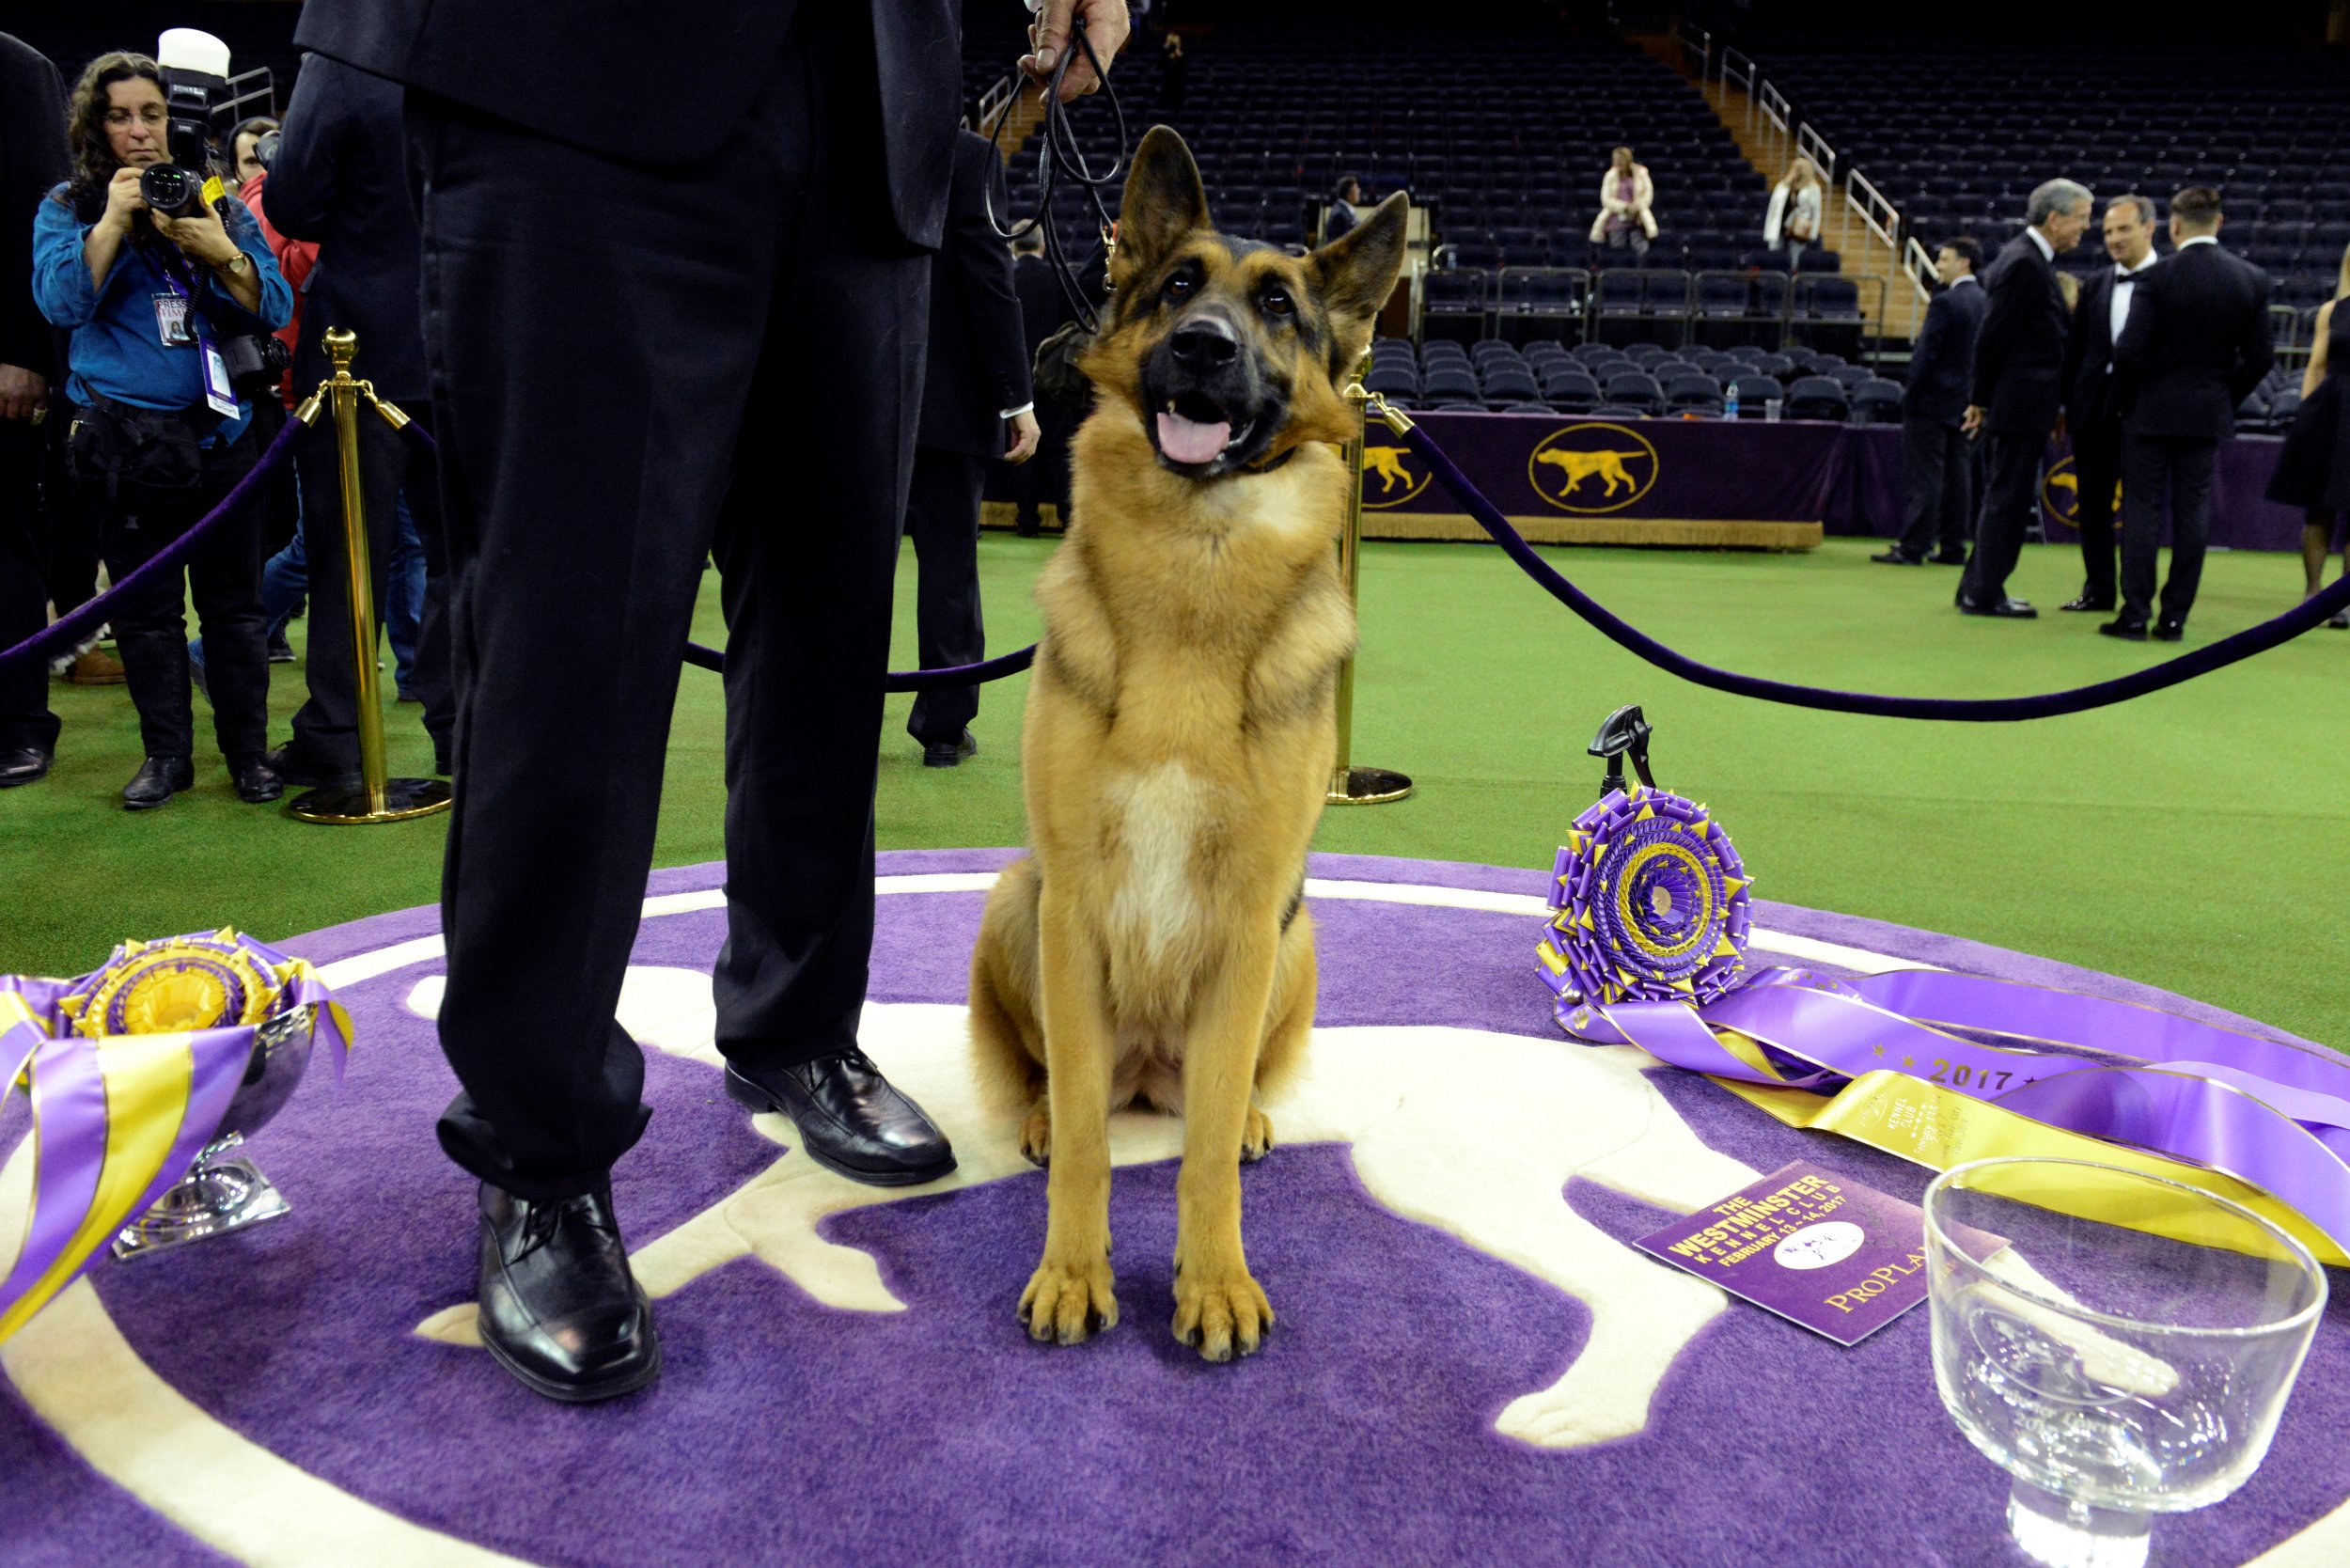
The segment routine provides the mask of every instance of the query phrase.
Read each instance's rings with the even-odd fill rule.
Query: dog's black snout
[[[1216,369],[1230,364],[1238,355],[1240,345],[1237,335],[1230,324],[1214,315],[1200,315],[1184,322],[1170,336],[1169,348],[1175,360],[1187,368],[1198,371]]]

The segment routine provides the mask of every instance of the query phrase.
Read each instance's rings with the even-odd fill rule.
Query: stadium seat
[[[1482,379],[1482,395],[1488,403],[1532,400],[1541,396],[1541,388],[1532,374],[1521,365],[1500,367],[1487,372]]]
[[[1755,373],[1775,377],[1784,381],[1789,379],[1795,373],[1795,362],[1790,354],[1777,353],[1766,353],[1750,361]]]
[[[1419,395],[1428,400],[1480,400],[1482,395],[1477,377],[1467,368],[1435,364],[1428,367],[1421,376]]]
[[[1849,406],[1846,395],[1841,385],[1832,379],[1817,376],[1806,376],[1796,379],[1787,389],[1786,416],[1797,419],[1842,422],[1848,416]]]
[[[1601,388],[1598,382],[1579,369],[1567,368],[1544,374],[1542,381],[1542,395],[1550,404],[1563,412],[1589,411],[1601,401]]]
[[[1418,374],[1406,363],[1375,363],[1364,382],[1365,389],[1370,392],[1391,397],[1414,398],[1419,396],[1420,386]]]
[[[1712,377],[1701,373],[1693,372],[1675,376],[1664,385],[1668,408],[1673,413],[1696,413],[1716,417],[1723,412],[1724,402],[1721,385]]]
[[[1521,400],[1500,406],[1493,411],[1512,414],[1528,414],[1548,416],[1556,412],[1549,404],[1537,400]]]
[[[1903,389],[1899,383],[1880,377],[1872,377],[1862,381],[1850,391],[1850,417],[1854,423],[1874,425],[1898,425],[1902,418],[1901,403]]]
[[[1733,380],[1739,404],[1739,416],[1742,420],[1767,418],[1766,400],[1780,400],[1783,408],[1785,394],[1784,384],[1775,377],[1758,373],[1741,373]]]
[[[1663,390],[1653,377],[1637,370],[1624,370],[1610,376],[1604,386],[1607,405],[1634,408],[1649,415],[1661,415],[1666,407]]]

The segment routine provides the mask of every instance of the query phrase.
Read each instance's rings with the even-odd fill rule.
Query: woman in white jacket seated
[[[1791,272],[1796,268],[1805,248],[1818,242],[1821,234],[1825,186],[1818,168],[1808,157],[1798,157],[1772,194],[1765,221],[1764,237],[1766,248],[1775,249],[1785,243]]]
[[[1653,187],[1648,168],[1635,162],[1630,147],[1615,148],[1611,165],[1602,179],[1601,210],[1590,231],[1590,243],[1614,248],[1630,247],[1637,256],[1643,256],[1658,230],[1653,210]]]

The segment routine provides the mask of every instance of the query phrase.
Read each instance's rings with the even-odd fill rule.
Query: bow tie
[[[2145,280],[2154,269],[2152,266],[2145,266],[2135,272],[2123,272],[2117,268],[2115,274],[2116,284],[2131,284]]]

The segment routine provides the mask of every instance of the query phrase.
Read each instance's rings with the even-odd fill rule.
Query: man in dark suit
[[[2171,199],[2170,227],[2175,253],[2140,282],[2114,356],[2123,385],[2123,469],[2124,523],[2121,581],[2123,608],[2100,632],[2133,641],[2146,637],[2154,606],[2157,554],[2165,499],[2169,504],[2173,554],[2151,635],[2159,640],[2179,641],[2198,590],[2209,534],[2211,496],[2218,446],[2233,435],[2235,409],[2264,378],[2275,358],[2267,315],[2271,283],[2263,271],[2219,249],[2216,238],[2222,220],[2217,191],[2190,186]]]
[[[0,651],[37,634],[47,624],[47,534],[37,499],[47,407],[54,354],[50,327],[33,301],[31,232],[36,206],[67,174],[64,96],[57,71],[48,57],[7,34],[0,34]],[[48,666],[34,658],[0,674],[0,789],[26,784],[46,776],[54,756],[60,722],[47,705]]]
[[[1014,470],[1015,528],[1022,537],[1035,537],[1042,527],[1041,505],[1049,500],[1064,514],[1067,504],[1068,441],[1083,410],[1061,399],[1045,396],[1040,387],[1035,411],[1041,435],[1034,457]],[[1042,343],[1073,318],[1063,288],[1045,254],[1042,229],[1032,229],[1013,243],[1013,288],[1020,305],[1025,350],[1031,367]]]
[[[408,172],[419,199],[430,364],[452,580],[456,789],[441,907],[448,972],[439,1033],[462,1089],[438,1128],[445,1150],[479,1181],[479,1332],[497,1361],[538,1393],[577,1403],[642,1388],[661,1366],[650,1304],[631,1274],[611,1201],[610,1168],[644,1130],[642,1054],[614,1019],[653,849],[667,728],[705,557],[715,550],[726,614],[728,936],[714,971],[716,1034],[732,1096],[796,1122],[795,1152],[869,1183],[921,1184],[953,1169],[950,1145],[857,1048],[873,922],[873,804],[894,562],[916,432],[931,250],[942,241],[961,65],[952,0],[582,0],[559,8],[517,0],[309,0],[297,42],[406,86]],[[1023,70],[1048,72],[1080,8],[1104,63],[1126,35],[1123,0],[1045,0]],[[1063,86],[1070,97],[1095,85],[1080,55]]]
[[[1341,177],[1334,189],[1332,203],[1325,213],[1322,243],[1326,244],[1341,237],[1356,226],[1360,219],[1357,204],[1364,198],[1359,178],[1349,173]]]
[[[1967,537],[1973,520],[1971,466],[1961,425],[1973,382],[1973,363],[1985,308],[1984,294],[1974,274],[1982,249],[1971,237],[1962,236],[1938,248],[1935,269],[1945,289],[1929,303],[1926,319],[1915,345],[1903,398],[1902,468],[1904,528],[1894,545],[1871,558],[1886,564],[1919,565],[1938,541],[1937,564],[1965,565]]]
[[[1957,607],[1969,614],[2025,619],[2037,615],[2030,604],[2006,594],[2006,582],[2019,557],[2026,524],[2037,508],[2036,483],[2045,446],[2060,416],[2060,374],[2069,320],[2053,259],[2075,248],[2089,224],[2092,197],[2086,187],[2060,178],[2039,185],[2029,196],[2025,232],[2005,245],[1983,279],[1988,304],[1976,353],[1973,399],[1961,426],[1968,436],[1982,431],[1987,438],[1984,494],[1977,524],[1975,547],[1956,595]]]
[[[2144,196],[2125,194],[2107,202],[2102,227],[2111,266],[2090,276],[2072,318],[2062,380],[2076,490],[2076,515],[2086,575],[2081,594],[2060,607],[2067,611],[2112,612],[2117,595],[2113,523],[2115,494],[2121,478],[2121,417],[2113,365],[2113,349],[2139,283],[2156,263],[2154,246],[2154,204]]]
[[[984,658],[984,631],[977,572],[977,552],[985,463],[999,459],[1025,464],[1036,450],[1039,433],[1011,258],[988,214],[1006,211],[1001,163],[984,136],[959,130],[954,147],[945,242],[931,261],[928,359],[905,526],[918,557],[917,630],[920,666],[931,669],[976,663]],[[913,705],[908,729],[924,747],[924,766],[953,767],[978,748],[967,728],[979,710],[977,685],[921,693]]]
[[[402,156],[404,89],[399,83],[317,53],[306,57],[290,102],[266,189],[267,217],[278,232],[321,247],[306,284],[293,384],[306,396],[331,374],[322,341],[329,329],[352,330],[359,347],[352,369],[431,432],[432,410],[421,323],[418,228]],[[271,755],[272,765],[291,786],[349,786],[358,781],[357,701],[336,428],[323,416],[298,439],[296,464],[306,510],[303,527],[308,570],[307,700],[293,717],[291,742]],[[397,504],[404,491],[426,552],[426,591],[411,687],[421,700],[438,773],[448,772],[457,706],[449,668],[447,567],[434,465],[370,410],[362,409],[357,430],[372,593],[380,625],[399,529]]]

